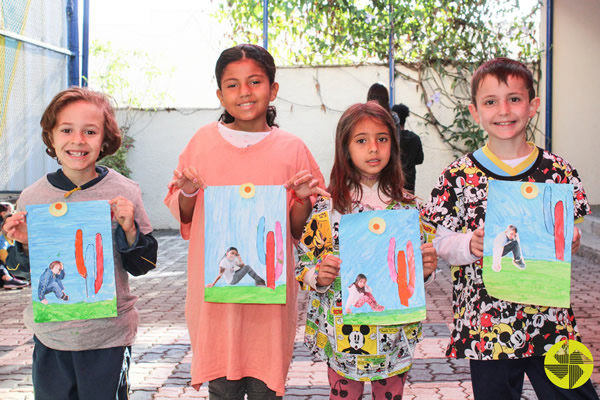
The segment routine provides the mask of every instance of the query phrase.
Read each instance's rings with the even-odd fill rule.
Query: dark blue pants
[[[598,396],[590,379],[583,385],[574,389],[562,389],[550,381],[546,374],[544,367],[544,356],[509,360],[494,360],[488,361],[470,360],[470,366],[473,390],[475,400],[520,400],[525,373],[527,375],[539,399],[544,400],[566,399],[573,400],[598,400]]]
[[[273,390],[269,389],[265,383],[258,379],[250,377],[246,377],[239,380],[229,380],[224,377],[213,380],[208,383],[209,399],[212,400],[244,400],[246,393],[248,400],[279,400],[283,398],[280,396],[276,396],[276,394]]]
[[[60,351],[49,348],[44,345],[34,336],[34,346],[32,371],[35,400],[104,400],[111,399],[124,400],[128,399],[129,383],[129,367],[131,359],[131,346],[82,351]]]

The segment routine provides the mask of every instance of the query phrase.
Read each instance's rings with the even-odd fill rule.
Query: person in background
[[[409,130],[405,129],[406,120],[409,114],[409,108],[403,104],[397,104],[392,107],[392,116],[396,115],[399,121],[398,132],[400,144],[402,165],[405,178],[405,189],[414,194],[415,193],[416,171],[416,165],[421,165],[424,161],[424,155],[420,137],[415,133]]]

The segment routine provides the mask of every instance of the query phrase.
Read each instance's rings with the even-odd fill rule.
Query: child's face
[[[355,125],[351,133],[348,148],[350,155],[353,164],[360,173],[367,176],[378,175],[385,167],[389,161],[391,150],[391,141],[387,126],[371,118],[364,118]]]
[[[60,271],[62,268],[62,264],[58,263],[51,267],[51,271],[56,275],[60,273]]]
[[[509,229],[507,233],[507,237],[512,240],[516,237],[516,233],[513,229]]]
[[[232,260],[238,256],[238,252],[235,250],[231,250],[226,253],[226,258],[231,261]]]
[[[540,103],[540,99],[536,97],[530,101],[528,92],[524,80],[518,77],[508,76],[507,84],[500,82],[495,76],[487,75],[481,82],[476,97],[476,106],[470,103],[469,111],[476,122],[481,125],[488,134],[490,143],[507,140],[514,140],[525,143],[526,138],[526,130],[529,119],[535,115]]]
[[[278,83],[271,84],[267,75],[262,67],[255,60],[245,58],[238,61],[230,63],[224,68],[221,84],[221,89],[217,90],[217,95],[222,105],[235,120],[229,127],[233,129],[254,132],[262,132],[270,129],[266,121],[266,114],[270,102],[275,100],[278,90]]]
[[[74,184],[79,185],[87,182],[96,177],[95,164],[100,152],[104,137],[104,119],[102,110],[94,104],[83,101],[77,101],[66,106],[57,114],[56,125],[52,131],[51,139],[64,173]]]
[[[366,279],[362,278],[358,280],[357,285],[360,288],[364,288],[366,284]]]

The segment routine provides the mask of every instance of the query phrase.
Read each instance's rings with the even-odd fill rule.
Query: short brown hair
[[[76,87],[72,87],[57,94],[52,100],[45,110],[40,122],[42,129],[42,139],[47,147],[46,153],[53,158],[57,159],[56,153],[52,141],[52,130],[56,127],[57,116],[67,105],[79,101],[85,101],[96,105],[102,110],[104,118],[104,124],[103,128],[104,132],[103,143],[97,161],[108,155],[115,153],[119,148],[122,140],[120,130],[117,123],[114,110],[109,97],[103,93],[94,91],[88,88]]]
[[[476,94],[484,78],[489,75],[496,77],[498,81],[506,84],[509,76],[520,78],[523,80],[528,91],[529,99],[531,102],[535,97],[535,93],[533,76],[530,70],[521,62],[507,58],[500,57],[490,60],[478,67],[473,76],[471,82],[471,98],[472,104],[476,106]]]

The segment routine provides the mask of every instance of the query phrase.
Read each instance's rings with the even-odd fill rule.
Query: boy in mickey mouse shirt
[[[475,121],[483,126],[488,134],[488,142],[484,147],[453,162],[442,173],[422,213],[423,221],[429,233],[437,235],[433,242],[438,254],[452,265],[454,321],[446,356],[470,359],[472,383],[475,400],[493,400],[520,399],[525,374],[527,374],[539,399],[599,399],[590,380],[576,389],[561,389],[550,381],[544,370],[544,356],[551,346],[563,340],[581,340],[572,309],[519,304],[494,298],[489,295],[482,279],[483,225],[487,203],[487,184],[489,179],[512,181],[570,183],[574,188],[574,221],[579,222],[591,211],[576,170],[561,157],[537,147],[526,140],[527,125],[538,109],[541,100],[535,94],[532,74],[523,63],[504,58],[497,58],[483,64],[474,73],[471,84],[472,100],[469,109]],[[580,233],[575,227],[572,248],[573,253],[579,248]]]

